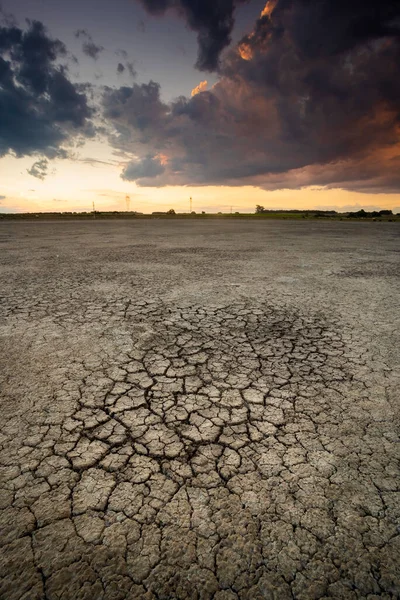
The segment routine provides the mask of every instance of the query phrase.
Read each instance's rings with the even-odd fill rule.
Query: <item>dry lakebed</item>
[[[0,302],[0,599],[5,600],[215,600],[400,598],[400,285],[400,226],[396,223],[296,221],[133,219],[128,221],[0,222]]]

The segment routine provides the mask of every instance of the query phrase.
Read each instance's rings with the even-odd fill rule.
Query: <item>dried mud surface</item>
[[[11,600],[212,599],[216,600],[400,598],[400,504],[399,227],[395,224],[222,221],[161,221],[0,223],[0,396],[0,599]]]

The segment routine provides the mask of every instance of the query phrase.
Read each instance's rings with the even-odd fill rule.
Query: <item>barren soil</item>
[[[6,600],[37,600],[212,599],[216,600],[400,598],[400,385],[400,278],[400,227],[395,223],[298,222],[292,221],[143,221],[0,223],[0,382],[1,386],[0,447],[0,598]]]

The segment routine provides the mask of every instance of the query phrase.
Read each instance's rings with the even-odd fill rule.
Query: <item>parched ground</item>
[[[400,598],[400,338],[400,227],[394,223],[142,220],[110,222],[4,222],[0,224],[0,381],[2,389],[0,411],[0,598],[6,600],[37,600],[212,599],[216,600]]]

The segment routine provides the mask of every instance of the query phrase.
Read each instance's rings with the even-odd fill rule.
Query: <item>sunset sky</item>
[[[345,210],[390,208],[400,213],[400,3],[395,0],[267,0],[100,0],[1,0],[0,23],[0,212],[90,210],[94,201],[97,210],[126,210],[126,195],[130,196],[130,209],[145,212],[170,209],[188,212],[190,196],[195,211],[253,211],[257,203],[269,208],[311,208]]]

